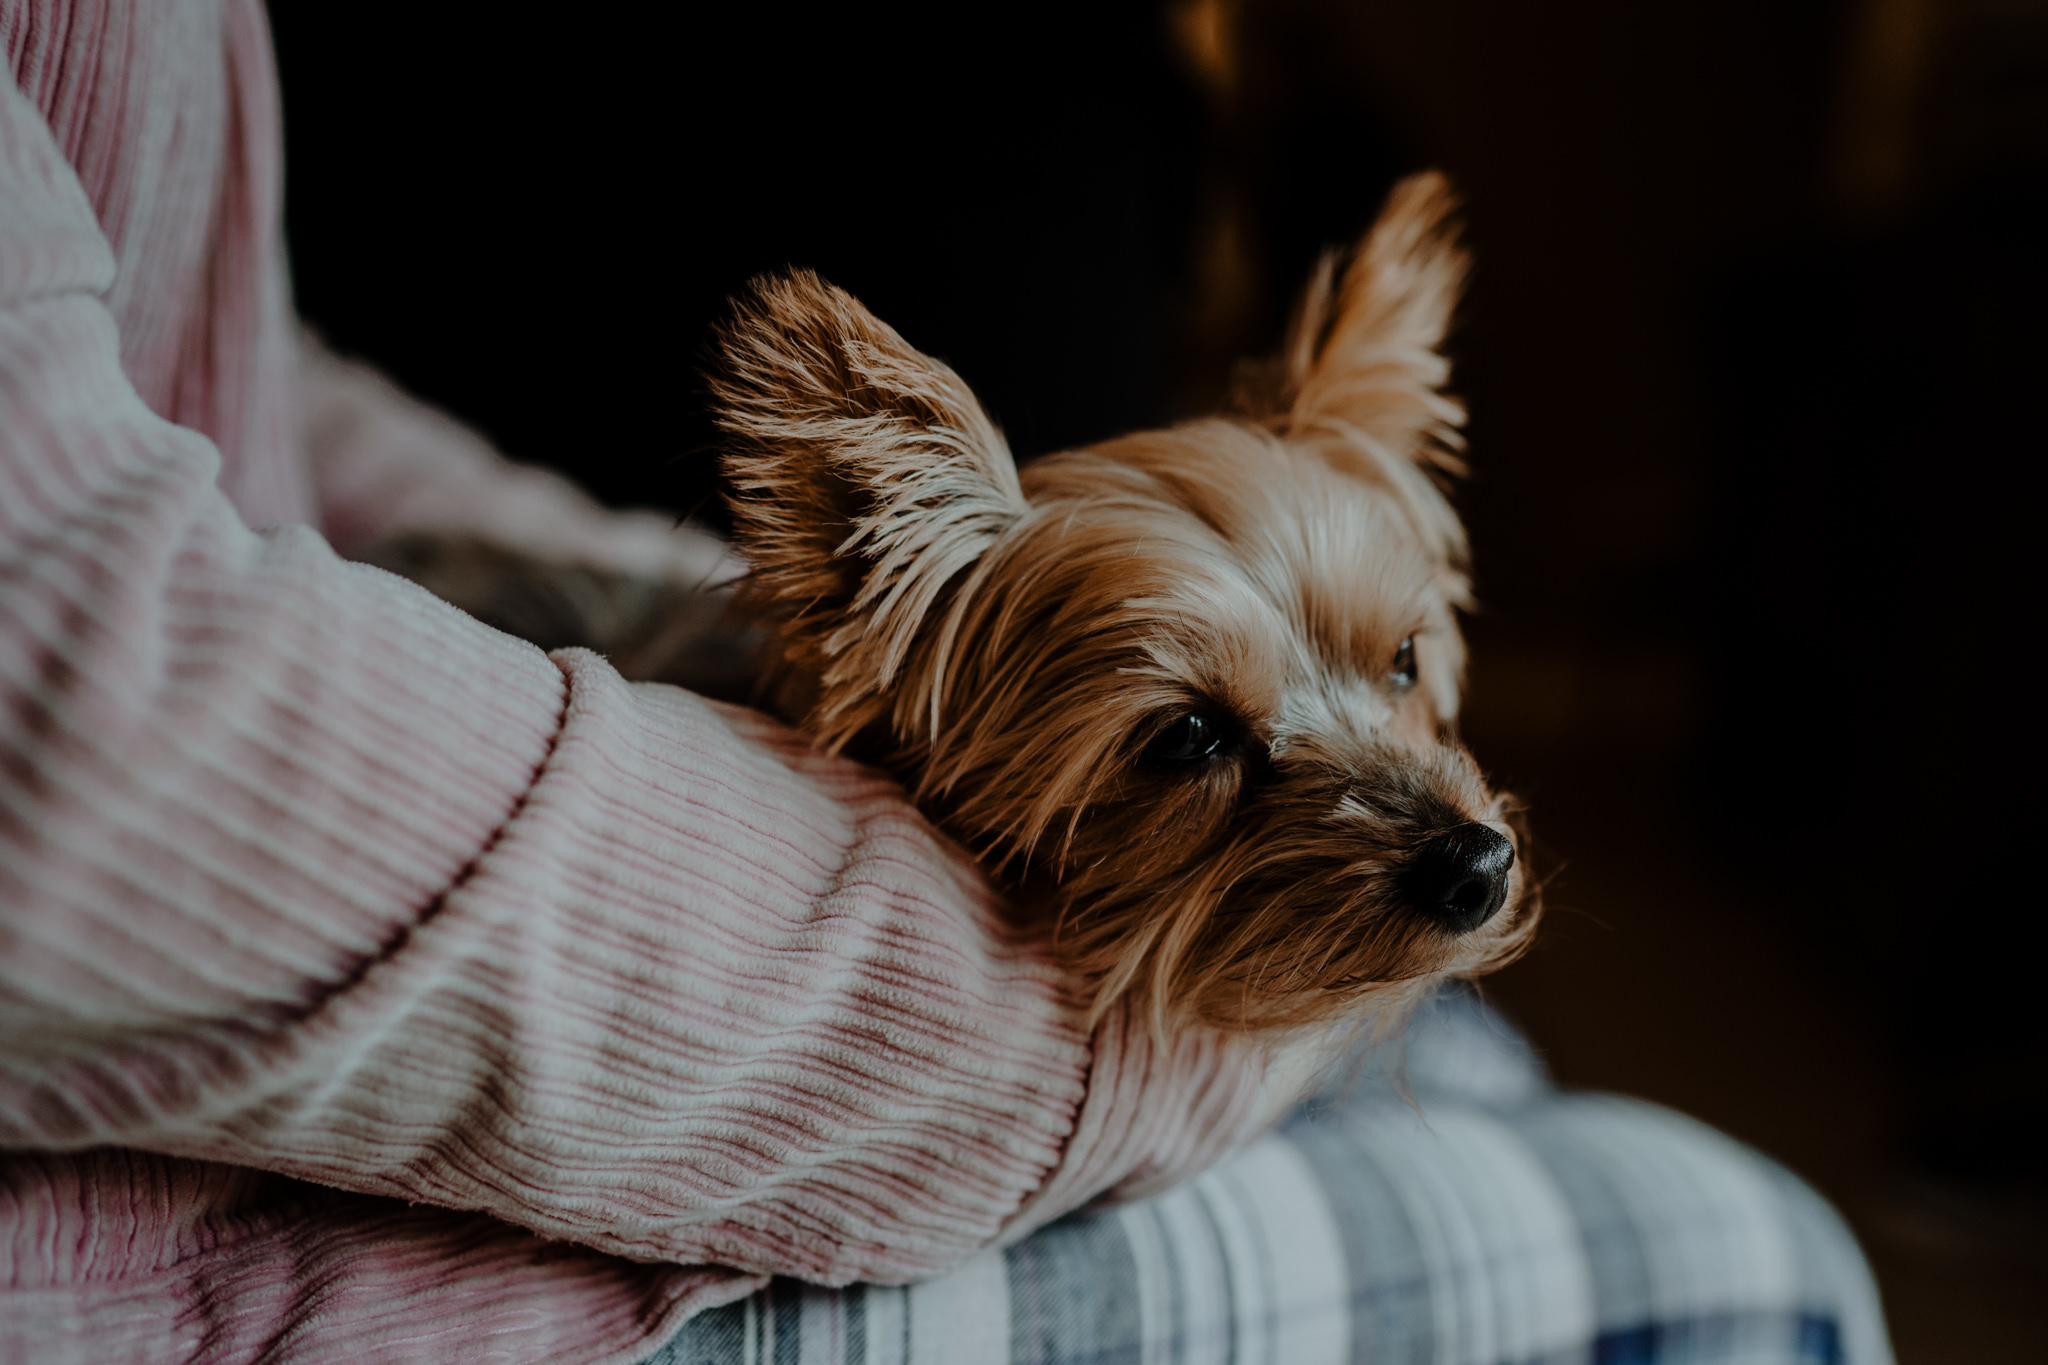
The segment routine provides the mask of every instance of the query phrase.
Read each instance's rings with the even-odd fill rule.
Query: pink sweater
[[[719,547],[653,519],[607,515],[552,477],[508,467],[467,433],[300,341],[280,261],[277,97],[260,0],[0,0],[11,77],[0,90],[0,1360],[631,1360],[695,1310],[745,1294],[773,1272],[830,1282],[923,1277],[1106,1193],[1139,1194],[1190,1173],[1246,1138],[1267,1106],[1256,1058],[1201,1035],[1164,1054],[1116,1015],[1087,1037],[1051,963],[1005,934],[984,881],[886,782],[754,714],[622,678],[594,654],[542,652],[487,628],[407,583],[334,552],[404,527],[459,527],[596,564],[699,579]]]

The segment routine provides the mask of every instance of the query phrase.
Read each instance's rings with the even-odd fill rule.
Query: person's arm
[[[348,1188],[491,1212],[547,1234],[638,1256],[842,1279],[926,1274],[989,1241],[1059,1161],[1081,1097],[1089,1049],[1049,964],[1004,939],[978,876],[884,782],[759,719],[662,687],[634,687],[587,653],[548,658],[379,570],[345,563],[310,529],[247,530],[216,487],[217,456],[206,440],[150,414],[122,376],[113,323],[99,299],[113,268],[88,206],[32,109],[0,93],[0,640],[0,1147],[49,1150],[121,1145],[258,1166]]]
[[[325,536],[343,555],[354,558],[403,537],[474,538],[554,562],[697,588],[724,582],[740,570],[715,537],[657,512],[607,510],[570,482],[544,469],[509,462],[472,430],[409,396],[372,367],[337,356],[310,332],[300,335],[299,398]]]
[[[344,556],[398,572],[488,624],[548,648],[582,646],[604,654],[626,677],[678,683],[707,695],[738,699],[750,696],[758,639],[732,605],[732,589],[743,567],[712,533],[657,512],[609,510],[551,471],[505,460],[479,435],[407,394],[371,367],[333,355],[311,332],[301,333],[297,404],[305,416],[305,442],[326,536]]]

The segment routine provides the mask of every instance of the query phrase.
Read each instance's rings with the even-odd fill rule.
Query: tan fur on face
[[[715,382],[732,448],[737,542],[755,568],[745,594],[776,635],[782,696],[826,745],[851,745],[900,774],[922,804],[991,863],[1044,885],[1062,952],[1092,986],[1097,1009],[1132,993],[1154,1016],[1258,1033],[1330,1022],[1448,975],[1489,971],[1522,950],[1534,928],[1538,897],[1518,865],[1508,907],[1479,929],[1456,935],[1415,913],[1402,878],[1429,840],[1470,820],[1506,827],[1507,808],[1451,738],[1465,656],[1454,613],[1468,601],[1463,530],[1431,474],[1458,470],[1460,406],[1440,391],[1449,370],[1438,352],[1465,268],[1445,222],[1452,202],[1438,177],[1405,181],[1341,277],[1328,260],[1309,289],[1282,357],[1246,380],[1238,413],[1048,457],[1018,476],[1000,437],[957,375],[915,351],[846,295],[803,272],[759,283],[725,336],[727,369]],[[1216,718],[1230,738],[1213,759],[1175,766],[1146,757],[1147,745],[1189,710]],[[1396,653],[1412,637],[1420,681],[1408,689],[1391,676]]]

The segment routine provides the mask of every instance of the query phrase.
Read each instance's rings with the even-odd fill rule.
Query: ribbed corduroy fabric
[[[886,782],[754,714],[622,678],[589,653],[543,654],[332,548],[412,526],[463,526],[644,572],[702,573],[717,547],[607,517],[552,478],[519,471],[360,370],[301,352],[279,264],[275,83],[259,0],[0,2],[14,81],[0,84],[0,1150],[0,1360],[628,1359],[683,1317],[782,1272],[828,1283],[917,1278],[1115,1189],[1150,1188],[1197,1169],[1246,1137],[1268,1105],[1252,1057],[1192,1035],[1164,1056],[1118,1016],[1087,1038],[1052,964],[1006,934],[980,877]]]

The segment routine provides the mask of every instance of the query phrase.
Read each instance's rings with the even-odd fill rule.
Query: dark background
[[[696,373],[723,300],[756,271],[810,264],[967,376],[1025,458],[1212,406],[1235,358],[1268,348],[1317,250],[1356,237],[1397,174],[1441,165],[1466,192],[1479,273],[1454,351],[1472,415],[1474,477],[1460,497],[1474,533],[1479,594],[1468,732],[1480,759],[1530,800],[1554,880],[1552,919],[1538,952],[1491,983],[1569,1083],[1633,1091],[1692,1111],[1788,1161],[1842,1205],[1874,1256],[1904,1361],[2039,1359],[2048,1057],[2031,927],[2042,914],[2035,601],[2048,196],[2048,7],[2036,0],[1270,0],[1195,0],[1166,6],[1039,4],[938,27],[882,6],[803,18],[777,6],[643,28],[429,25],[410,7],[276,6],[287,132],[288,228],[300,307],[331,340],[480,427],[511,455],[560,467],[606,499],[722,518]]]

